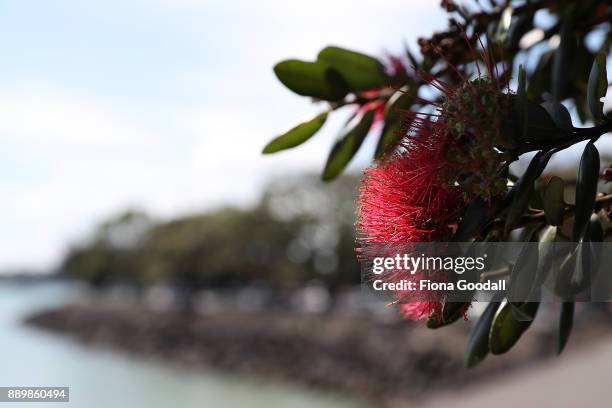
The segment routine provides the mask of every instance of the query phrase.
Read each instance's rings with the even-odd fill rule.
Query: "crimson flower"
[[[431,104],[437,109],[435,113],[404,112],[406,133],[393,153],[382,162],[366,170],[363,178],[358,201],[359,209],[357,226],[360,233],[359,243],[362,251],[368,247],[380,244],[445,241],[450,239],[467,204],[477,196],[489,201],[499,196],[506,190],[506,180],[500,174],[504,157],[502,152],[511,145],[511,138],[505,137],[504,121],[509,115],[511,93],[502,91],[503,86],[495,74],[495,64],[483,54],[489,74],[481,75],[479,66],[477,79],[469,80],[456,71],[463,80],[457,85],[450,85],[424,72],[421,77],[441,93],[440,101]],[[396,293],[398,307],[404,318],[416,320],[441,311],[442,305],[440,301],[403,301],[403,293]],[[418,274],[404,277],[393,274],[392,279],[418,279]]]

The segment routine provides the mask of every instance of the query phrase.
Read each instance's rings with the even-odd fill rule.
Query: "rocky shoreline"
[[[254,312],[225,311],[209,315],[187,314],[171,311],[155,312],[136,307],[123,307],[92,303],[72,305],[36,314],[27,319],[28,324],[65,335],[91,345],[107,347],[146,358],[152,358],[192,367],[214,369],[229,373],[299,383],[344,393],[376,402],[376,406],[397,406],[406,401],[419,401],[438,391],[447,391],[494,378],[511,369],[520,369],[543,361],[554,355],[554,334],[546,330],[536,330],[527,334],[509,355],[488,359],[475,369],[468,370],[463,367],[462,353],[470,323],[463,322],[438,330],[428,330],[420,325],[403,322],[384,323],[367,317],[332,314],[302,314],[278,311]],[[594,319],[582,318],[568,349],[579,349],[581,344],[596,338],[607,338],[611,333],[609,321],[593,324]]]

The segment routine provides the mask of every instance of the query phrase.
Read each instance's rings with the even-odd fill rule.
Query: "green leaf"
[[[397,110],[408,110],[414,103],[415,98],[415,94],[411,92],[409,86],[404,86],[392,94],[387,103],[384,112],[384,116],[386,120],[396,120],[400,118],[400,114]]]
[[[477,198],[468,204],[468,205],[462,216],[461,221],[459,222],[457,230],[453,236],[452,241],[457,242],[465,242],[479,233],[487,224],[489,220],[489,213],[490,211],[489,206],[486,201],[481,198]]]
[[[559,129],[551,116],[544,107],[532,101],[528,101],[527,104],[528,115],[527,126],[527,133],[524,139],[526,141],[541,141],[550,139],[557,136]]]
[[[378,161],[384,159],[391,150],[396,146],[398,141],[403,137],[400,116],[398,110],[406,110],[410,108],[414,101],[414,94],[410,93],[409,87],[404,86],[390,97],[384,110],[385,123],[375,153],[375,157]]]
[[[520,302],[525,302],[528,298],[533,288],[538,268],[539,246],[532,244],[529,240],[524,245],[518,258],[512,269],[509,280],[509,285],[507,298],[509,302],[513,303]]]
[[[596,218],[591,219],[589,223],[588,232],[587,236],[590,242],[603,242],[605,237],[603,227],[599,217],[594,217]]]
[[[269,142],[263,150],[264,154],[272,153],[298,146],[306,141],[311,137],[322,127],[326,120],[329,112],[323,112],[312,119],[298,125]]]
[[[530,196],[534,188],[534,182],[541,174],[552,155],[553,151],[547,152],[538,152],[532,159],[527,169],[522,177],[517,182],[514,187],[514,191],[506,219],[505,230],[505,236],[513,229],[527,208]]]
[[[553,100],[555,104],[559,103],[567,92],[568,83],[571,81],[568,77],[570,70],[567,68],[571,65],[569,61],[574,56],[576,49],[576,38],[573,30],[571,20],[565,17],[560,30],[560,42],[558,47],[555,52],[553,59],[552,78],[552,88]]]
[[[573,300],[574,296],[581,292],[590,286],[599,268],[599,253],[589,243],[585,238],[585,242],[575,243],[575,247],[570,251],[566,250],[565,258],[561,264],[554,288],[554,293],[564,300]]]
[[[541,187],[535,187],[530,196],[530,200],[528,204],[529,207],[533,209],[543,210],[543,199],[542,194],[543,192]]]
[[[566,345],[572,330],[574,313],[574,302],[562,302],[559,323],[557,343],[557,354],[561,354]]]
[[[519,70],[519,86],[512,107],[509,123],[506,125],[518,141],[527,142],[545,141],[559,136],[559,128],[545,107],[528,99],[524,90],[524,84],[520,81],[524,81],[524,73]],[[558,112],[563,121],[563,112]]]
[[[572,122],[570,113],[564,105],[560,103],[546,102],[541,105],[548,113],[551,117],[557,127],[566,131],[570,131],[574,129]]]
[[[572,237],[575,242],[578,242],[585,234],[589,220],[594,208],[597,191],[597,185],[599,177],[600,160],[598,151],[592,141],[585,146],[580,162],[576,185],[574,225]]]
[[[556,259],[557,255],[556,251],[557,227],[553,226],[548,226],[541,235],[538,245],[539,260],[538,261],[538,268],[535,281],[535,287],[539,287],[544,283],[551,272],[555,273],[556,269],[554,266],[554,260]]]
[[[564,259],[560,266],[554,289],[554,293],[561,298],[565,300],[571,299],[584,288],[586,282],[584,278],[582,264],[582,245],[577,243],[574,248],[566,254]]]
[[[490,302],[481,316],[471,330],[468,337],[464,357],[465,365],[469,368],[473,367],[484,359],[489,352],[489,334],[492,322],[501,302]]]
[[[385,66],[378,60],[370,56],[364,54],[333,46],[329,46],[320,51],[316,60],[323,62],[332,67],[342,75],[351,91],[357,92],[388,85],[389,79],[385,72]]]
[[[531,325],[532,321],[519,321],[513,315],[510,303],[505,303],[497,312],[494,318],[489,335],[489,347],[492,354],[502,354],[508,351],[514,346],[521,336]],[[536,314],[540,303],[534,302],[528,302],[520,306],[522,312],[526,313],[533,318]]]
[[[443,327],[449,325],[453,323],[463,316],[464,311],[470,306],[470,302],[445,302],[443,306],[441,315],[435,313],[430,316],[427,321],[427,327],[430,329],[435,329]]]
[[[591,216],[591,211],[584,211],[588,216],[584,233],[580,237],[581,241],[575,244],[575,248],[562,264],[555,289],[565,299],[586,289],[591,285],[600,270],[600,265],[602,253],[602,247],[594,243],[602,242],[604,239],[604,230],[599,216]],[[584,222],[584,218],[579,219],[576,217],[575,222]],[[578,214],[578,204],[576,207],[576,214]],[[578,241],[574,236],[573,240]],[[596,188],[596,182],[593,188]]]
[[[410,50],[409,46],[404,39],[404,44],[405,54],[408,59],[409,60],[412,67],[416,69],[420,66],[419,62],[415,56]]]
[[[274,71],[278,79],[288,88],[299,95],[313,97],[319,99],[330,101],[334,101],[342,99],[348,92],[347,84],[338,71],[326,64],[321,62],[309,62],[292,59],[283,61],[275,65]]]
[[[575,103],[576,113],[578,117],[578,120],[582,123],[584,123],[590,119],[590,114],[588,106],[588,102],[585,97],[585,99],[584,100],[580,99],[575,99]]]
[[[386,121],[384,126],[378,143],[376,148],[375,155],[375,160],[384,160],[387,156],[402,138],[402,134],[400,128],[400,124],[395,121]]]
[[[534,318],[535,317],[531,316],[522,310],[521,307],[522,303],[515,303],[509,302],[511,307],[511,311],[513,318],[520,322],[531,322]]]
[[[339,175],[359,149],[363,141],[367,135],[373,122],[374,116],[374,110],[369,110],[364,114],[360,113],[348,123],[341,133],[338,139],[334,145],[329,155],[321,178],[326,181],[332,180]]]
[[[592,115],[596,122],[603,120],[603,103],[599,100],[605,96],[608,87],[606,67],[606,53],[600,52],[596,57],[593,63],[588,81],[587,92],[587,99],[589,108]]]
[[[544,191],[543,200],[545,215],[549,224],[555,226],[561,226],[563,222],[565,205],[564,198],[564,181],[560,178],[555,176],[550,179]]]

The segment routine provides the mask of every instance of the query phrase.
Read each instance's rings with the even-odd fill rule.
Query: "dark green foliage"
[[[346,83],[340,74],[325,63],[317,62],[309,62],[297,60],[287,60],[277,64],[274,68],[274,71],[279,80],[288,88],[299,95],[311,97],[329,101],[335,101],[341,99],[349,92]]]
[[[490,217],[490,207],[487,202],[480,198],[476,198],[468,205],[458,225],[457,231],[453,237],[453,241],[458,242],[464,242],[475,236],[481,232],[488,222]]]
[[[317,57],[317,61],[322,62],[339,72],[345,81],[350,91],[357,92],[384,86],[389,84],[389,79],[385,72],[385,68],[381,62],[374,58],[357,52],[333,46],[328,46],[320,51]]]
[[[300,145],[306,141],[311,137],[322,127],[326,120],[328,115],[328,112],[323,112],[312,119],[293,128],[269,142],[263,150],[263,154],[273,153]]]
[[[465,353],[465,365],[470,368],[476,365],[484,359],[489,352],[489,335],[492,324],[497,311],[500,305],[500,302],[490,302],[483,313],[470,332],[467,342]]]
[[[598,150],[592,142],[588,142],[581,157],[576,187],[576,203],[573,236],[574,241],[578,241],[584,236],[590,217],[595,205],[595,197],[596,197],[600,163]]]
[[[570,336],[573,324],[574,310],[574,302],[563,302],[561,306],[561,310],[559,320],[558,336],[557,347],[557,353],[560,354],[564,349]]]
[[[592,117],[597,121],[601,121],[603,117],[603,103],[599,100],[604,96],[605,96],[608,85],[607,81],[606,56],[603,52],[598,54],[592,66],[588,82],[587,94],[588,104]]]
[[[375,158],[381,160],[385,158],[403,136],[402,131],[403,127],[401,121],[400,111],[409,109],[414,102],[414,95],[410,94],[408,86],[403,88],[395,92],[390,98],[384,112],[385,124],[382,130],[378,144],[375,153]]]
[[[518,320],[511,311],[512,307],[509,303],[505,303],[497,312],[492,323],[489,335],[489,348],[492,354],[502,354],[510,350],[516,343],[524,332],[529,328],[532,320]],[[533,318],[536,314],[540,303],[530,302],[520,306],[521,311]]]
[[[550,225],[557,226],[562,226],[565,206],[564,199],[564,183],[562,179],[558,177],[553,177],[548,183],[544,191],[543,202],[544,209],[547,221]]]
[[[553,152],[538,152],[532,159],[524,175],[516,183],[513,196],[506,219],[505,230],[506,235],[514,228],[527,208],[531,196],[534,190],[534,182],[540,175],[546,166]]]
[[[491,2],[491,8],[461,9],[453,1],[443,2],[453,21],[446,30],[419,40],[419,56],[407,49],[406,58],[415,69],[392,75],[377,58],[337,47],[326,47],[318,55],[315,63],[291,62],[275,69],[283,84],[297,93],[329,101],[328,113],[349,105],[356,113],[333,146],[323,172],[324,181],[336,178],[360,149],[376,118],[382,120],[375,156],[378,161],[386,160],[401,140],[410,140],[407,132],[415,117],[400,114],[401,110],[431,114],[442,109],[447,131],[467,146],[478,145],[473,127],[486,130],[484,139],[495,148],[495,157],[473,154],[471,149],[450,150],[450,157],[483,162],[482,168],[470,168],[454,180],[467,204],[463,213],[452,220],[454,242],[521,240],[540,243],[526,246],[517,263],[509,266],[509,290],[504,303],[492,302],[471,332],[466,349],[465,362],[470,368],[488,355],[506,353],[530,326],[539,306],[538,302],[521,303],[516,299],[537,299],[542,285],[551,286],[564,301],[559,326],[558,353],[563,350],[572,328],[574,294],[590,282],[599,259],[590,242],[601,242],[609,232],[596,216],[600,210],[609,212],[612,197],[596,198],[600,167],[599,154],[593,142],[612,129],[612,118],[603,111],[602,99],[607,92],[606,57],[612,43],[612,30],[599,30],[610,18],[612,7],[607,0],[580,2],[535,0],[522,2]],[[578,167],[575,206],[564,201],[564,192],[572,187],[571,177],[541,177],[554,154],[581,142],[587,142]],[[292,147],[308,139],[321,127],[309,122],[272,141],[266,148],[266,153]],[[479,88],[479,79],[469,81],[488,58],[504,63],[508,71],[496,78],[500,83],[491,88]],[[445,303],[441,313],[433,313],[426,322],[429,328],[440,328],[459,320],[469,305],[462,303]],[[520,178],[510,174],[510,165],[528,152],[537,152]],[[453,99],[443,92],[424,93],[422,87],[430,87],[433,78],[438,78],[449,89],[456,91]],[[534,16],[541,11],[550,15],[555,24],[542,30]],[[474,53],[480,38],[472,33],[481,33],[489,47],[482,54]],[[560,252],[554,244],[564,241],[582,242],[586,245],[570,245]],[[542,37],[527,45],[525,34],[539,31]],[[596,36],[601,53],[593,54],[591,41]],[[432,95],[432,101],[425,101],[415,97],[424,94]],[[515,93],[508,87],[512,79],[518,80]],[[483,106],[471,106],[475,93]],[[478,112],[493,111],[493,120]],[[573,121],[570,112],[575,108],[578,119]],[[491,101],[503,100],[499,110]],[[528,71],[519,63],[529,60]],[[470,92],[462,93],[468,83]]]
[[[374,119],[374,111],[370,110],[364,113],[359,114],[350,121],[340,134],[330,153],[322,175],[323,180],[330,180],[336,177],[347,165],[359,149],[369,131]]]

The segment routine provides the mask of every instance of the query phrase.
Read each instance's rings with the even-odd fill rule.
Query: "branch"
[[[514,229],[542,223],[546,223],[545,211],[540,210],[539,211],[522,216]],[[612,194],[608,194],[596,198],[596,208],[600,209],[604,207],[612,204]],[[487,234],[494,230],[502,230],[505,226],[505,220],[501,219],[495,219],[484,232]],[[568,204],[564,210],[564,219],[573,215],[576,206],[572,204]]]
[[[559,151],[581,142],[584,141],[598,138],[602,135],[611,131],[612,131],[612,120],[607,117],[605,122],[595,127],[576,129],[570,132],[564,133],[564,137],[556,138],[543,142],[530,143],[518,152],[519,155],[527,152],[539,150],[549,150],[556,149]]]

